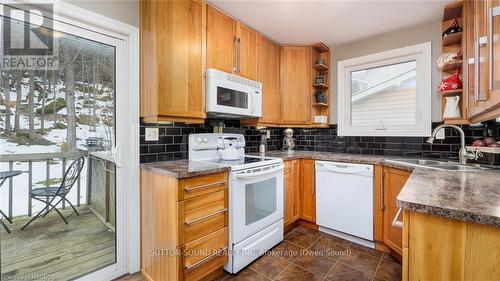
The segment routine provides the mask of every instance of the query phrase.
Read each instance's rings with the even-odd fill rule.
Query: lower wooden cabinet
[[[316,197],[315,174],[315,160],[303,159],[300,164],[300,191],[301,213],[300,218],[303,220],[314,223],[316,222]]]
[[[397,214],[398,210],[397,201],[397,196],[402,189],[411,173],[412,172],[386,167],[384,167],[383,178],[383,204],[383,241],[387,246],[400,255],[402,255],[402,229],[392,225],[393,220]]]
[[[403,280],[407,281],[420,280],[452,280],[456,281],[469,280],[499,280],[500,274],[500,268],[498,259],[500,255],[500,229],[490,226],[454,220],[442,217],[408,211],[404,211],[403,216],[404,231],[403,242]]]
[[[285,166],[284,177],[284,192],[285,196],[284,201],[284,226],[286,227],[291,224],[300,219],[300,160],[289,160],[284,162]]]
[[[221,173],[184,179],[179,179],[141,169],[141,272],[149,280],[200,280],[222,273],[222,268],[227,261],[228,233],[228,202],[227,173]]]

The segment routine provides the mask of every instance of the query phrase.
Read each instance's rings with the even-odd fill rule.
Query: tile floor
[[[401,280],[402,267],[400,263],[389,255],[324,233],[298,226],[287,233],[284,240],[265,255],[254,262],[249,266],[235,275],[226,274],[216,281],[244,280],[249,281],[289,280],[298,281],[323,281],[386,281]],[[140,276],[132,275],[120,279],[120,281],[138,281],[143,280]]]

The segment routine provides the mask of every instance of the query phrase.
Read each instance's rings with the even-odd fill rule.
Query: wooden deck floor
[[[14,224],[8,224],[13,233],[7,234],[2,228],[0,233],[1,247],[1,276],[16,276],[16,280],[23,276],[31,276],[29,280],[37,277],[41,280],[68,280],[115,262],[115,235],[86,207],[79,208],[80,216],[73,215],[69,218],[67,226],[54,211],[46,217],[36,220],[22,232],[20,228],[30,219],[26,218],[14,218]],[[71,210],[64,210],[63,214],[69,214]]]

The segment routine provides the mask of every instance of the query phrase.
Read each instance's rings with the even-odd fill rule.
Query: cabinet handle
[[[226,184],[226,181],[218,181],[220,182],[211,183],[203,185],[192,187],[186,187],[184,188],[185,192],[190,192],[202,189],[204,189]]]
[[[194,269],[195,268],[201,265],[214,257],[219,255],[224,252],[229,248],[227,246],[216,251],[212,254],[206,257],[191,265],[187,265],[186,268],[188,270]]]
[[[210,214],[206,215],[202,217],[191,220],[192,221],[185,222],[185,224],[190,225],[191,225],[200,221],[202,221],[209,218],[225,212],[227,211],[227,208],[223,209],[222,209]]]
[[[239,37],[237,40],[237,73],[239,74],[241,70],[241,41]]]
[[[398,220],[398,218],[399,218],[402,211],[402,208],[399,208],[397,213],[395,217],[392,222],[392,226],[394,227],[403,228],[403,222]]]
[[[475,90],[475,100],[477,101],[481,101],[481,99],[479,91],[480,87],[479,88],[480,79],[479,74],[480,76],[480,70],[479,70],[481,62],[480,52],[480,48],[486,46],[488,38],[484,36],[482,36],[477,39],[475,47],[475,57],[474,61],[475,65],[474,64],[475,74],[475,78],[474,76],[475,84],[474,86]]]
[[[238,38],[236,36],[234,37],[233,46],[234,55],[233,60],[233,73],[235,73],[235,75],[238,71],[237,67],[238,55],[238,51],[237,42]]]

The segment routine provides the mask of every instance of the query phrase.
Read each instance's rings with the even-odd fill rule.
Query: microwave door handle
[[[277,172],[281,170],[283,170],[283,166],[280,166],[280,167],[267,170],[260,172],[251,173],[245,174],[236,174],[235,177],[239,179],[247,179],[261,176],[266,175]]]

